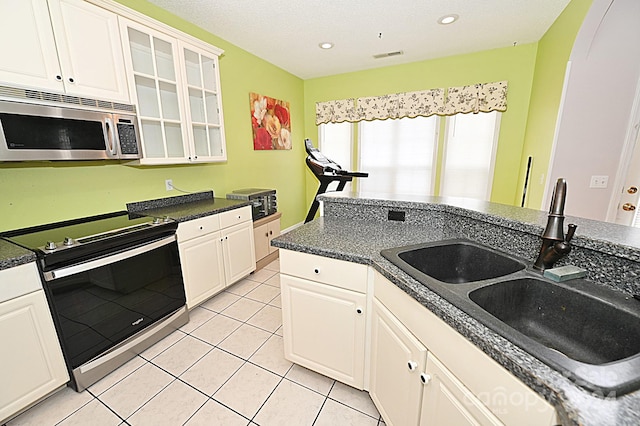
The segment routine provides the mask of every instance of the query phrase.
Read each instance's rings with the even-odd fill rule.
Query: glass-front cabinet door
[[[136,103],[143,150],[142,164],[166,164],[226,161],[226,156],[218,64],[218,57],[223,51],[203,42],[166,34],[124,18],[120,18],[120,27],[125,53],[125,61],[128,73],[130,93]]]
[[[193,142],[193,161],[226,161],[226,153],[223,126],[218,66],[218,57],[193,46],[181,44],[181,52],[183,56],[185,77],[186,82],[185,89],[190,118],[190,137]]]
[[[154,30],[125,19],[121,19],[121,32],[125,46],[125,61],[130,74],[130,91],[137,105],[143,152],[142,164],[163,164],[187,162],[190,154],[188,142],[187,119],[181,100],[182,83],[180,77],[179,52],[176,40]]]

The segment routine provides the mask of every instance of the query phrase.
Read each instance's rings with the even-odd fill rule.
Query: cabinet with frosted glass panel
[[[143,154],[140,164],[170,164],[200,162],[225,161],[226,157],[220,95],[217,56],[216,52],[209,52],[135,22],[122,18],[120,22],[125,50],[125,61],[130,77],[130,90],[138,109],[138,117],[141,133]]]
[[[226,161],[226,156],[221,103],[219,88],[218,58],[210,53],[181,42],[180,46],[184,67],[186,84],[184,85],[185,97],[188,101],[188,109],[190,120],[189,134],[193,143],[191,161]]]

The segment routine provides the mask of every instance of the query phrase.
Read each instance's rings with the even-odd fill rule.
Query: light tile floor
[[[279,274],[279,265],[276,261],[191,311],[189,323],[81,393],[65,388],[9,422],[6,426],[31,425],[106,425],[208,425],[279,425],[336,425],[385,425],[367,394],[287,361],[283,356],[283,348]]]

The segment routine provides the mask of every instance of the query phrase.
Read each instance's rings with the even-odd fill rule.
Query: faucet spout
[[[556,183],[553,193],[546,227],[541,236],[543,241],[541,247],[539,255],[533,265],[535,269],[542,271],[552,267],[561,258],[567,255],[571,251],[570,241],[575,233],[576,225],[570,223],[568,232],[565,238],[564,231],[564,211],[567,189],[566,180],[563,178],[559,178]]]

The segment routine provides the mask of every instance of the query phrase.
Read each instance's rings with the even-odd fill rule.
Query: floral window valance
[[[496,82],[457,87],[451,87],[446,90],[440,88],[413,92],[408,92],[379,96],[329,101],[316,103],[316,124],[346,122],[354,122],[368,120],[438,115],[451,115],[459,113],[505,111],[507,107],[506,99],[507,89],[507,81]]]

